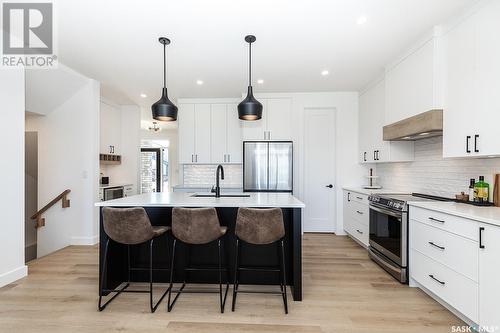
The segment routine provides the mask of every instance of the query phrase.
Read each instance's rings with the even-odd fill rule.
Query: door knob
[[[331,184],[325,186],[328,188],[333,188],[333,185]]]

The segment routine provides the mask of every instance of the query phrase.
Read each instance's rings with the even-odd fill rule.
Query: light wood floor
[[[306,234],[303,241],[304,302],[289,302],[290,315],[284,315],[280,296],[245,294],[239,295],[236,312],[230,312],[230,299],[224,315],[218,312],[218,296],[213,294],[183,294],[170,314],[165,311],[165,300],[154,314],[149,313],[148,294],[122,294],[102,312],[97,312],[98,260],[97,247],[72,246],[40,259],[29,264],[29,276],[16,283],[0,289],[0,332],[48,332],[52,333],[63,332],[195,332],[212,333],[239,332],[243,333],[254,332],[274,333],[289,332],[327,333],[332,332],[387,332],[391,333],[410,332],[451,332],[450,325],[463,325],[460,320],[418,289],[399,284],[368,258],[366,251],[347,237],[328,235]]]

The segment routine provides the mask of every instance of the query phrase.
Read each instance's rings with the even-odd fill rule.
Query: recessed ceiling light
[[[359,17],[358,18],[356,22],[358,25],[362,25],[366,23],[367,21],[367,17],[363,15]]]
[[[198,85],[203,85],[204,82],[201,80],[197,80],[196,83]]]
[[[425,136],[431,134],[428,132],[422,132],[424,133],[420,133],[419,136]]]
[[[322,76],[326,76],[329,75],[329,71],[327,70],[323,70],[321,73]]]
[[[258,79],[257,82],[259,84],[263,84],[264,82],[264,80],[262,79]]]
[[[402,138],[405,140],[407,140],[411,139],[411,136],[407,136]]]
[[[141,93],[140,96],[142,98],[147,98],[147,95],[145,93]]]

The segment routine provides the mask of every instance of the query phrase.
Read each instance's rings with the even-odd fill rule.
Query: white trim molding
[[[71,237],[71,244],[69,245],[94,245],[98,243],[98,235],[93,235],[95,236],[85,237]]]
[[[18,280],[28,275],[28,269],[26,265],[21,266],[15,269],[2,274],[0,274],[0,287],[2,287]]]

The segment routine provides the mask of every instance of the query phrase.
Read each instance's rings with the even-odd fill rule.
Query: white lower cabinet
[[[368,196],[365,194],[358,193],[351,191],[344,190],[343,218],[344,222],[344,230],[354,239],[366,247],[368,247],[369,241],[369,217]]]
[[[410,221],[409,241],[410,245],[410,278],[426,291],[433,297],[437,296],[437,301],[443,301],[458,312],[471,323],[477,324],[487,329],[494,327],[500,327],[500,310],[499,306],[500,290],[500,226],[484,224],[474,220],[456,216],[443,212],[410,206]]]
[[[487,328],[497,327],[496,331],[500,331],[500,241],[500,227],[484,224],[479,224],[480,232],[481,233],[479,247],[479,324]]]

